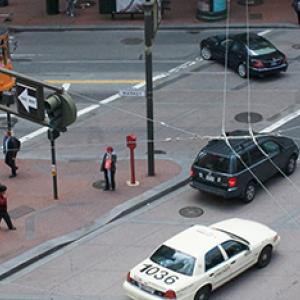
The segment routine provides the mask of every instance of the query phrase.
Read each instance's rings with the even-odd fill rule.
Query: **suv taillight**
[[[237,182],[237,178],[236,177],[232,177],[228,179],[228,187],[230,187],[231,188],[236,186]]]
[[[164,293],[164,298],[171,299],[176,299],[176,295],[175,291],[171,290],[169,290]]]
[[[195,177],[196,175],[196,173],[194,169],[192,167],[190,170],[190,177]]]

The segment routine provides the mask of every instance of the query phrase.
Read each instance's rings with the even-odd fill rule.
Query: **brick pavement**
[[[179,174],[183,170],[178,164],[170,160],[156,160],[156,176],[152,177],[147,176],[147,160],[137,160],[135,164],[136,168],[136,179],[141,184],[136,187],[128,187],[127,182],[130,178],[129,160],[120,160],[117,164],[116,182],[117,186],[116,191],[104,191],[100,188],[103,181],[103,174],[99,172],[99,162],[93,161],[58,161],[58,200],[54,200],[53,195],[51,171],[51,163],[47,160],[22,160],[18,159],[19,170],[16,178],[8,178],[10,171],[2,160],[0,164],[0,182],[8,186],[7,194],[8,198],[8,208],[14,224],[18,227],[16,231],[9,231],[3,219],[0,228],[0,264],[9,259],[21,253],[46,241],[88,226],[117,206],[136,196],[140,195]]]

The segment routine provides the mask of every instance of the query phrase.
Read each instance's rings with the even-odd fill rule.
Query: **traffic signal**
[[[47,112],[49,121],[48,123],[49,127],[62,132],[67,131],[66,127],[71,124],[75,122],[77,115],[77,109],[75,104],[71,96],[65,92],[61,94],[53,94],[48,97],[45,101],[45,108]]]

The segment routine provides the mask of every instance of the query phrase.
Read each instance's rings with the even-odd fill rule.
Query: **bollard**
[[[127,148],[128,147],[130,151],[130,163],[131,177],[130,181],[127,181],[127,185],[132,186],[138,186],[139,184],[139,182],[135,180],[135,173],[134,156],[134,150],[136,147],[136,136],[132,134],[131,134],[126,137]]]

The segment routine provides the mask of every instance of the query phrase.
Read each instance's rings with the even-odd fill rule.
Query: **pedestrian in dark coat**
[[[104,190],[108,190],[111,188],[114,192],[115,188],[115,176],[116,168],[117,156],[111,146],[107,147],[106,152],[103,157],[101,165],[101,171],[103,171],[104,172],[105,186]]]
[[[300,0],[293,0],[292,5],[294,9],[297,14],[298,19],[298,23],[300,26]]]
[[[3,152],[5,156],[5,162],[11,169],[12,175],[11,173],[10,178],[15,177],[17,175],[16,171],[18,168],[16,165],[16,159],[18,150],[19,152],[20,142],[16,137],[12,136],[11,132],[7,131],[3,139]]]
[[[67,4],[66,2],[66,15],[72,17],[76,16],[75,15],[75,5],[77,0],[66,0]]]
[[[5,195],[7,188],[5,185],[0,184],[0,224],[3,217],[10,231],[11,230],[16,230],[16,228],[12,223],[11,219],[7,211],[7,199]]]

